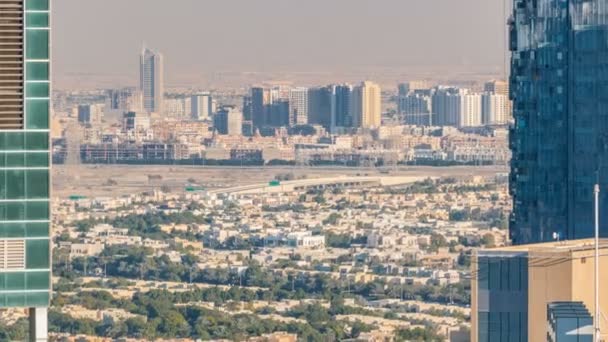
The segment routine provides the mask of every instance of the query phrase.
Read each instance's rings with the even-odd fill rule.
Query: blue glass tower
[[[514,0],[513,16],[510,21],[510,48],[512,52],[510,84],[515,122],[511,132],[510,144],[513,152],[511,186],[514,203],[510,232],[514,245],[553,240],[555,233],[561,240],[593,237],[593,185],[598,180],[601,186],[601,213],[608,211],[608,0]],[[608,236],[608,217],[601,215],[601,235]]]

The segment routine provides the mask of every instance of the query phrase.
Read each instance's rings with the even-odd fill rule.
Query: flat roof
[[[500,247],[485,249],[481,249],[477,251],[477,255],[502,255],[500,254],[508,255],[535,252],[571,252],[591,250],[595,248],[595,239],[580,239],[578,240],[569,240],[548,242],[524,245],[520,245]],[[608,249],[608,239],[600,239],[600,249]]]

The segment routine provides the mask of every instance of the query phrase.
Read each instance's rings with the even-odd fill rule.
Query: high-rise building
[[[592,322],[594,318],[589,312],[595,313],[594,284],[593,280],[595,267],[594,244],[593,239],[587,239],[514,246],[475,251],[471,261],[471,342],[517,341],[589,341],[589,331],[593,332]],[[562,322],[548,322],[552,317],[556,317],[556,308],[565,304],[582,308],[580,317],[584,319],[583,330],[576,332],[575,328],[582,326],[576,322],[571,322],[569,333],[571,339],[560,339],[565,336],[564,331],[554,331],[557,326],[565,327]],[[608,270],[605,266],[608,262],[608,241],[603,239],[600,243],[600,284],[608,284]],[[608,296],[600,295],[600,311],[605,313],[608,306]],[[608,330],[608,322],[603,317],[599,320],[602,333]],[[557,333],[554,340],[546,339],[552,333]]]
[[[161,54],[146,48],[144,48],[140,56],[140,89],[143,94],[143,104],[144,110],[151,113],[163,114],[164,87],[164,76],[163,57]]]
[[[309,109],[308,106],[308,88],[298,87],[289,90],[289,99],[290,125],[306,125],[308,122]]]
[[[332,87],[320,87],[318,88],[311,88],[308,92],[308,123],[310,124],[323,126],[327,130],[331,130],[332,102],[333,95],[332,91]]]
[[[509,83],[505,81],[499,80],[492,80],[494,81],[486,82],[484,85],[484,92],[494,93],[495,94],[504,95],[508,97],[509,93]]]
[[[475,93],[466,93],[461,95],[461,105],[460,116],[458,124],[458,127],[474,127],[481,126],[482,122],[482,99],[481,94]]]
[[[552,240],[554,236],[564,239],[584,238],[594,236],[594,183],[599,182],[601,190],[600,209],[601,236],[608,236],[608,137],[608,99],[605,95],[608,76],[604,71],[608,45],[604,44],[608,36],[607,8],[603,1],[546,0],[541,3],[533,0],[517,0],[510,23],[512,59],[510,90],[513,100],[514,127],[510,135],[513,156],[511,166],[512,175],[510,183],[514,206],[511,219],[510,232],[513,243],[518,244]]]
[[[0,308],[29,308],[30,330],[30,341],[44,341],[48,339],[47,309],[49,305],[51,288],[50,207],[50,145],[49,141],[50,103],[50,13],[48,0],[12,0],[0,2],[0,14],[2,25],[0,32],[0,58],[2,65],[0,69],[2,93],[0,100],[0,154],[6,157],[1,159],[0,168]]]
[[[510,120],[509,106],[508,105],[509,101],[508,97],[502,94],[497,94],[488,92],[482,93],[482,124],[487,125],[502,125],[507,124]]]
[[[333,92],[331,107],[331,131],[334,133],[337,127],[353,127],[354,119],[353,121],[352,100],[353,86],[346,84],[342,85],[332,85],[332,94]]]
[[[432,124],[438,126],[453,126],[455,127],[459,125],[462,99],[461,98],[461,89],[450,87],[437,87],[434,92],[432,98]]]
[[[434,92],[432,98],[432,111],[433,115],[432,120],[433,125],[442,126],[467,127],[472,127],[481,126],[482,122],[482,99],[481,94],[471,92],[467,89],[463,89],[450,87],[437,87]]]
[[[243,135],[248,136],[252,136],[253,134],[253,129],[254,131],[252,120],[252,97],[250,96],[244,96],[243,99],[243,103],[242,107],[243,113]]]
[[[290,125],[290,103],[288,99],[279,99],[273,101],[271,105],[268,106],[270,110],[270,114],[266,125],[272,127],[286,127]]]
[[[225,106],[220,108],[214,116],[214,127],[218,132],[219,134],[226,135],[232,135],[234,136],[242,134],[243,119],[243,115],[241,111],[238,111],[235,107],[231,106]]]
[[[191,111],[192,107],[191,101],[191,97],[185,97],[176,97],[168,98],[163,100],[163,106],[166,117],[177,118],[181,119],[186,118],[192,117]]]
[[[399,95],[398,100],[398,111],[403,119],[403,123],[409,125],[428,126],[432,125],[432,116],[431,112],[432,108],[432,101],[430,95],[417,92],[411,92],[404,95]]]
[[[204,92],[202,93],[194,94],[191,98],[191,115],[194,120],[205,120],[209,119],[214,112],[213,105],[213,100],[209,92]]]
[[[379,86],[372,82],[366,81],[354,88],[352,98],[352,108],[355,127],[366,128],[373,128],[381,126],[381,90]]]
[[[251,119],[254,128],[258,128],[268,124],[269,119],[270,115],[271,106],[273,99],[271,91],[267,89],[260,87],[255,87],[251,89]]]

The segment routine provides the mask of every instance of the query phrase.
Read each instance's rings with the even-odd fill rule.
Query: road
[[[284,166],[268,167],[169,166],[129,165],[83,165],[75,166],[55,165],[53,169],[53,196],[62,198],[72,195],[80,195],[90,197],[116,196],[158,189],[164,186],[182,191],[187,183],[194,183],[207,189],[218,189],[267,182],[280,175],[289,175],[295,179],[312,178],[323,178],[341,176],[376,176],[383,175],[411,177],[452,177],[461,179],[476,176],[491,177],[499,173],[508,172],[508,168],[503,166],[463,166],[447,167],[405,166],[383,170],[374,168],[318,167],[288,167]]]

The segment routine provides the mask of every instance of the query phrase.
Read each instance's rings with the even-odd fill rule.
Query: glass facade
[[[511,74],[510,78],[515,124],[512,129],[510,145],[513,151],[511,184],[514,206],[511,222],[511,237],[515,245],[553,240],[553,235],[558,233],[560,240],[593,237],[593,186],[598,179],[602,189],[608,189],[608,34],[608,0],[514,0],[513,13],[510,23]],[[608,190],[601,193],[601,213],[608,213]],[[603,236],[608,236],[608,220],[601,218]]]
[[[0,307],[45,307],[49,305],[51,284],[50,211],[50,173],[49,120],[50,96],[50,16],[48,0],[23,0],[23,47],[22,56],[17,56],[22,64],[23,77],[20,91],[23,123],[21,128],[0,129],[0,243],[18,247],[0,249]]]
[[[526,253],[503,253],[479,252],[477,260],[477,272],[478,288],[477,295],[478,303],[477,308],[478,326],[477,335],[477,342],[528,342],[528,259]]]
[[[547,339],[548,342],[593,342],[593,319],[584,304],[580,302],[555,302],[548,304],[547,309],[548,328]]]

